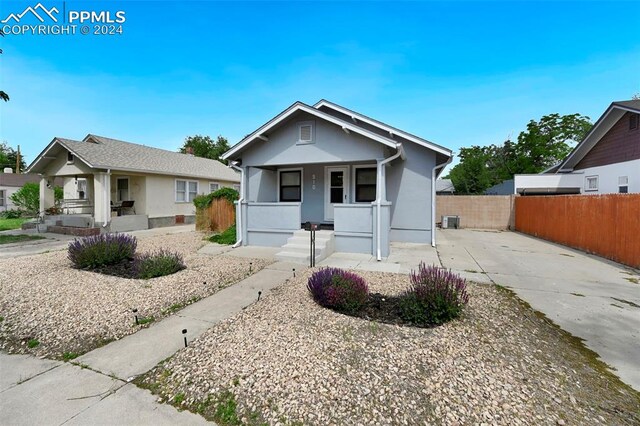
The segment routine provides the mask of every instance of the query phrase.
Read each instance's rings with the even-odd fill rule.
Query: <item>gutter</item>
[[[233,161],[229,161],[229,167],[241,173],[241,183],[240,190],[241,188],[240,197],[238,203],[239,208],[237,210],[238,218],[238,227],[237,232],[240,236],[237,242],[231,248],[236,248],[240,246],[243,242],[242,235],[243,235],[242,228],[242,203],[245,197],[245,169],[236,165],[237,163]]]
[[[453,156],[454,155],[450,156],[446,162],[439,164],[435,165],[432,170],[432,182],[431,180],[432,189],[431,217],[432,221],[431,226],[431,243],[432,247],[436,247],[436,237],[435,239],[436,228],[436,170],[445,167],[453,161]]]
[[[376,256],[377,262],[382,260],[380,245],[381,243],[381,211],[382,179],[382,174],[383,166],[399,157],[405,158],[405,155],[402,143],[397,143],[396,146],[397,152],[392,156],[383,160],[378,161],[377,168],[377,182],[378,194],[376,201],[377,212],[376,223],[376,247],[377,251]],[[386,183],[386,175],[385,177],[385,185]],[[385,194],[385,201],[386,199],[386,192]]]

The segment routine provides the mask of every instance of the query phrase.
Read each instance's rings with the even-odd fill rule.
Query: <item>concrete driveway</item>
[[[482,282],[492,282],[512,289],[517,295],[568,332],[584,340],[587,347],[598,353],[603,361],[615,369],[615,373],[625,382],[640,391],[640,283],[639,271],[579,251],[514,232],[462,229],[458,230],[439,230],[437,236],[438,251],[442,265],[459,272],[469,279]]]

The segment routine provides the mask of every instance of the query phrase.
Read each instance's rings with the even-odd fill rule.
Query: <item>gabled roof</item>
[[[581,142],[578,143],[571,152],[557,167],[557,169],[549,169],[544,172],[559,173],[570,172],[620,119],[626,112],[631,112],[640,114],[640,100],[629,100],[625,101],[619,101],[613,102],[596,122]]]
[[[387,137],[365,128],[353,122],[346,121],[320,110],[318,104],[329,101],[321,101],[313,107],[298,101],[289,107],[253,132],[244,138],[221,157],[227,160],[253,142],[259,140],[268,140],[266,133],[295,113],[301,111],[337,125],[341,127],[346,131],[351,131],[393,148],[399,148],[400,143],[392,139],[392,133]],[[414,142],[418,143],[435,151],[451,157],[453,153],[449,150],[394,128],[389,127],[394,133]],[[358,114],[365,122],[365,116]],[[377,121],[378,125],[384,125]],[[367,120],[376,121],[371,119]]]
[[[39,173],[46,167],[47,159],[45,154],[56,146],[60,146],[74,154],[79,159],[91,168],[177,176],[193,177],[207,179],[239,182],[239,174],[218,161],[127,142],[90,134],[81,141],[59,138],[55,138],[28,168],[29,172]]]
[[[451,179],[437,179],[436,182],[436,192],[451,192],[451,193],[455,192],[455,188],[453,184]]]
[[[452,156],[452,151],[446,148],[432,142],[389,125],[369,117],[336,104],[323,99],[313,106],[318,109],[326,107],[349,116],[357,123],[358,120],[371,125],[389,134],[391,138],[396,135],[445,155]]]

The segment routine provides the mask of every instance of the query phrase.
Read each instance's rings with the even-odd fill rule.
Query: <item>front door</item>
[[[334,204],[348,203],[348,167],[344,166],[340,167],[326,167],[325,184],[325,221],[334,221]]]

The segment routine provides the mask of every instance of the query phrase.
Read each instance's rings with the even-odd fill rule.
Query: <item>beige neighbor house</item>
[[[82,141],[54,138],[28,168],[27,172],[40,174],[40,212],[49,231],[81,235],[95,234],[101,232],[119,232],[194,222],[195,208],[192,201],[196,195],[210,193],[222,187],[239,187],[239,174],[218,161],[193,156],[89,134]],[[55,178],[63,178],[64,200],[55,210],[52,182]]]

